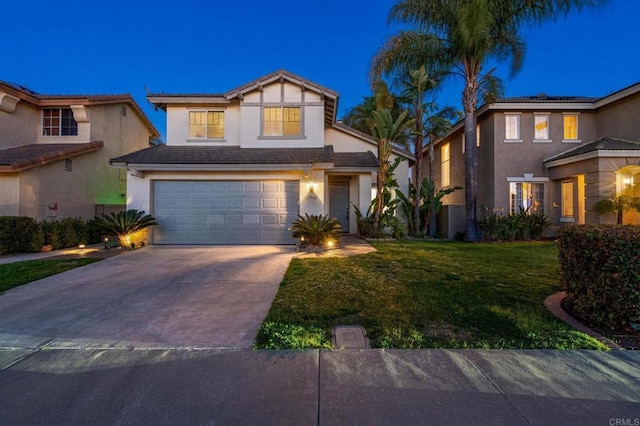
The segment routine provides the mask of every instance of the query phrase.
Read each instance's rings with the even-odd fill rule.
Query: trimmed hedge
[[[640,226],[628,225],[582,225],[562,227],[559,232],[559,259],[561,271],[567,291],[567,300],[572,306],[575,312],[588,318],[596,324],[613,329],[633,323],[640,323]]]
[[[0,254],[28,253],[39,252],[44,244],[44,239],[41,226],[37,221],[29,217],[7,216],[2,216],[0,219]]]
[[[43,245],[51,245],[53,250],[70,247],[75,247],[81,244],[90,244],[100,242],[100,232],[96,227],[93,220],[88,221],[78,218],[66,218],[56,221],[46,221],[39,222],[29,217],[11,216],[0,217],[0,254],[28,253],[41,251]]]

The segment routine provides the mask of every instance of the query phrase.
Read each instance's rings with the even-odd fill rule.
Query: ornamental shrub
[[[2,216],[0,219],[0,254],[24,253],[39,252],[43,246],[44,240],[42,230],[40,224],[32,218],[17,216]]]
[[[640,323],[640,226],[628,225],[576,225],[561,228],[558,235],[559,241],[559,260],[562,276],[567,292],[567,301],[576,313],[589,319],[595,324],[613,329],[635,323]]]
[[[523,210],[515,214],[512,213],[507,215],[502,211],[485,209],[482,219],[478,223],[482,233],[483,239],[490,241],[522,241],[537,240],[541,239],[544,231],[551,223],[549,219],[544,213],[535,211]]]

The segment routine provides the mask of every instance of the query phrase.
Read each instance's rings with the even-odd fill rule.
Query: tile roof
[[[334,167],[347,168],[378,168],[378,162],[373,152],[350,152],[334,153],[331,145],[320,148],[242,148],[238,146],[215,147],[205,146],[174,146],[158,145],[112,159],[111,164],[144,165],[267,165],[321,163],[333,163]]]
[[[377,168],[379,164],[378,160],[374,154],[370,151],[365,152],[339,152],[334,153],[334,168],[353,168],[370,167]]]
[[[0,172],[4,172],[13,173],[37,167],[67,158],[84,154],[95,151],[102,148],[104,144],[103,141],[95,141],[87,143],[51,144],[33,144],[0,150]]]
[[[492,104],[511,103],[593,103],[601,98],[595,97],[571,96],[548,96],[545,94],[539,94],[534,96],[525,96],[505,98],[498,99]]]
[[[640,157],[640,142],[607,137],[603,137],[595,141],[582,145],[559,154],[545,160],[544,163],[572,157],[591,152],[603,150],[605,151],[628,150],[639,150],[638,154]]]
[[[333,154],[332,146],[326,146],[322,148],[242,148],[238,146],[176,146],[158,145],[112,159],[110,163],[143,164],[187,164],[191,165],[214,164],[236,165],[241,164],[298,164],[314,162],[332,162]]]

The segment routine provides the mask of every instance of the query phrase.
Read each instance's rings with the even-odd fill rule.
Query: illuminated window
[[[295,136],[301,134],[301,114],[300,107],[264,107],[264,119],[263,136]]]
[[[78,136],[78,128],[77,123],[73,116],[73,111],[69,108],[45,108],[43,111],[43,136]]]
[[[512,114],[505,114],[505,140],[520,140],[520,115]]]
[[[189,124],[190,138],[200,138],[207,139],[224,138],[224,112],[220,111],[191,111],[189,114]]]
[[[534,117],[534,140],[538,140],[543,141],[549,140],[549,115],[536,114]]]
[[[564,118],[564,140],[578,140],[578,114],[565,114],[563,118]]]
[[[448,143],[441,147],[441,183],[442,187],[450,186],[450,144]]]
[[[544,212],[544,183],[518,182],[510,182],[510,212],[516,214],[522,211],[529,213],[540,212]]]
[[[561,204],[562,212],[562,217],[570,218],[574,217],[574,185],[573,181],[563,181],[561,188],[562,206]]]

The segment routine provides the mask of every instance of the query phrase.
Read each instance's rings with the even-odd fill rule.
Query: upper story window
[[[516,141],[520,142],[520,114],[505,114],[505,141]]]
[[[534,114],[534,141],[549,141],[549,114]]]
[[[190,138],[215,139],[219,139],[224,138],[224,111],[189,111],[189,134]]]
[[[296,136],[301,135],[301,107],[264,107],[263,126],[263,136]]]
[[[442,187],[450,186],[450,144],[446,142],[441,148],[441,183]]]
[[[43,108],[43,136],[78,136],[78,125],[73,116],[73,111],[69,108]]]
[[[564,126],[563,141],[579,142],[578,137],[578,114],[564,114],[563,119]]]

